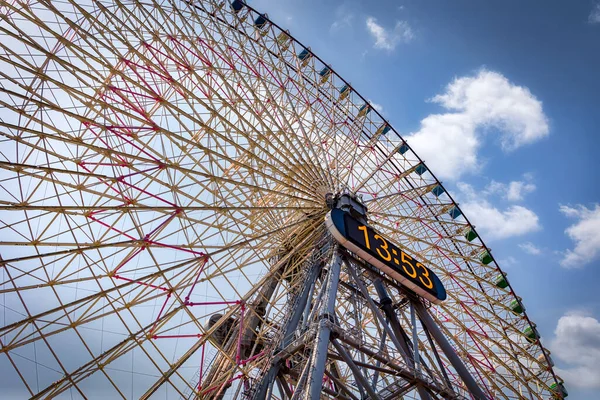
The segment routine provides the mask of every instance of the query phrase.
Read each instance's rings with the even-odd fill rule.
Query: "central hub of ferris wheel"
[[[345,191],[337,194],[327,193],[325,196],[327,206],[331,209],[337,208],[349,213],[354,217],[361,220],[365,223],[367,222],[367,214],[368,210],[360,196],[349,192]]]

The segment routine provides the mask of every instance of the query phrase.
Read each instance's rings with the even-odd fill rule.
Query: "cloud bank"
[[[415,36],[413,30],[406,21],[397,21],[393,29],[385,29],[382,25],[378,24],[376,18],[369,16],[366,20],[366,25],[369,33],[375,40],[374,47],[377,49],[383,49],[391,52],[401,43],[407,43],[413,40]]]
[[[592,210],[582,205],[577,205],[574,207],[561,205],[559,209],[564,215],[571,218],[575,218],[577,222],[566,229],[565,233],[575,244],[574,248],[566,251],[563,258],[560,263],[562,267],[571,268],[579,268],[597,259],[600,254],[600,205],[596,204]]]
[[[501,147],[505,151],[512,151],[522,146],[535,142],[549,134],[548,120],[543,111],[542,104],[527,88],[513,84],[500,73],[482,69],[476,75],[458,78],[448,84],[444,93],[435,96],[431,101],[442,106],[448,112],[441,114],[431,114],[422,120],[420,130],[409,135],[407,139],[410,144],[437,176],[443,179],[459,179],[462,175],[477,170],[479,163],[478,152],[482,144],[484,133],[492,131],[498,135]]]
[[[486,192],[476,193],[472,186],[466,183],[460,182],[456,184],[460,192],[459,197],[461,200],[460,207],[471,220],[481,235],[490,240],[521,236],[541,229],[538,216],[531,210],[523,206],[517,205],[513,205],[503,210],[496,207],[488,201]]]
[[[591,23],[600,23],[600,2],[597,2],[594,6],[588,18],[588,21]]]
[[[518,247],[522,249],[525,252],[531,255],[539,255],[542,253],[541,249],[534,245],[533,243],[529,242],[524,242],[526,243],[519,244]]]
[[[563,316],[559,319],[555,331],[555,337],[550,346],[554,357],[571,365],[566,369],[556,368],[558,373],[565,381],[567,386],[572,385],[582,388],[600,388],[600,323],[596,318],[576,313],[571,313]]]

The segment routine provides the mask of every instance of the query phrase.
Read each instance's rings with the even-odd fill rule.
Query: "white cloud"
[[[518,264],[518,262],[514,257],[510,256],[507,257],[507,258],[499,260],[498,263],[500,265],[504,268],[510,267],[514,266]]]
[[[369,104],[377,111],[380,113],[383,113],[383,106],[374,102],[370,100],[368,100]]]
[[[540,255],[542,251],[536,246],[532,243],[530,242],[527,242],[517,245],[525,252],[532,255]]]
[[[534,184],[521,181],[513,181],[509,183],[507,195],[507,199],[511,201],[518,201],[522,200],[525,194],[533,192],[537,188]]]
[[[330,27],[330,32],[335,32],[347,27],[351,27],[353,22],[354,16],[351,12],[348,11],[346,7],[343,5],[336,9],[335,16],[335,20]]]
[[[588,21],[591,23],[600,23],[600,2],[597,2],[594,6],[588,18]]]
[[[525,87],[515,85],[499,73],[482,69],[474,76],[469,76],[456,79],[447,86],[445,92],[434,97],[432,101],[439,104],[449,112],[442,114],[432,114],[421,120],[421,129],[408,137],[409,143],[439,178],[456,179],[466,173],[473,172],[479,167],[478,151],[482,143],[483,134],[487,131],[495,131],[499,136],[502,149],[506,151],[512,151],[524,145],[532,143],[548,135],[549,129],[547,118],[543,111],[541,102]]]
[[[463,207],[468,210],[475,224],[481,232],[483,230],[490,239],[502,239],[510,237],[521,236],[540,229],[538,216],[532,211],[522,206],[512,206],[502,211],[492,206],[486,201],[478,203],[473,202],[464,204]]]
[[[565,251],[563,258],[560,263],[563,267],[572,268],[578,268],[597,259],[600,253],[600,205],[596,204],[592,210],[582,205],[578,205],[574,207],[561,205],[559,210],[568,217],[577,218],[577,222],[566,229],[565,232],[569,238],[575,242],[575,249]]]
[[[389,51],[393,51],[399,43],[407,43],[414,39],[415,36],[409,24],[405,21],[397,21],[393,29],[389,30],[378,24],[376,18],[369,16],[366,20],[366,24],[369,32],[375,40],[374,48],[383,49]]]
[[[530,174],[524,174],[524,181],[512,181],[507,184],[502,183],[492,180],[485,190],[485,193],[490,194],[496,194],[502,196],[503,198],[514,202],[523,200],[525,195],[536,190],[536,185],[531,182],[532,178]]]
[[[507,189],[507,185],[503,183],[492,180],[486,187],[484,191],[487,194],[495,195],[498,194],[502,196],[506,196]]]
[[[458,182],[457,186],[461,193],[458,198],[464,199],[460,204],[461,208],[476,227],[478,232],[491,240],[496,239],[504,239],[510,237],[521,236],[541,229],[538,216],[534,212],[527,208],[522,206],[514,205],[502,210],[498,209],[488,201],[484,192],[480,193],[476,193],[472,186],[462,182]]]
[[[596,318],[576,313],[569,313],[559,318],[555,332],[555,337],[550,346],[554,357],[571,365],[568,369],[556,368],[557,372],[568,385],[584,388],[600,388],[600,323]]]

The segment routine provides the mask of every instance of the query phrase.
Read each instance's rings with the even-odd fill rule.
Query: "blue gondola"
[[[319,72],[319,75],[322,77],[326,77],[330,75],[331,71],[331,69],[330,68],[326,66]]]
[[[449,210],[448,214],[452,217],[450,218],[455,219],[462,215],[461,211],[457,208],[459,207],[453,207]]]
[[[306,60],[307,59],[310,57],[310,53],[308,49],[304,49],[298,54],[298,58],[302,61]]]
[[[237,13],[245,6],[245,2],[241,0],[235,0],[231,2],[231,7],[235,13]]]
[[[259,14],[259,16],[255,19],[254,24],[258,29],[261,29],[265,27],[268,21],[265,15],[263,14]]]
[[[427,170],[427,169],[424,164],[421,163],[416,167],[415,172],[419,175],[423,175]]]
[[[445,192],[444,188],[440,185],[438,185],[434,187],[431,192],[437,197],[438,197]]]
[[[403,143],[398,149],[398,153],[401,153],[399,154],[404,155],[409,149],[408,145],[405,143]]]

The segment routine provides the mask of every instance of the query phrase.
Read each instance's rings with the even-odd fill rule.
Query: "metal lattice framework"
[[[329,66],[268,19],[240,1],[45,1],[0,1],[0,224],[1,388],[16,398],[78,397],[131,398],[158,396],[193,398],[308,398],[311,389],[326,398],[468,398],[472,392],[425,326],[429,315],[486,397],[497,399],[559,399],[552,363],[522,305],[483,242],[432,173],[387,122]],[[425,304],[334,243],[324,227],[327,193],[351,193],[367,205],[369,224],[432,268],[447,287],[448,298],[442,305]],[[313,374],[321,336],[326,339],[322,376]],[[391,302],[389,308],[375,286],[383,285]]]

